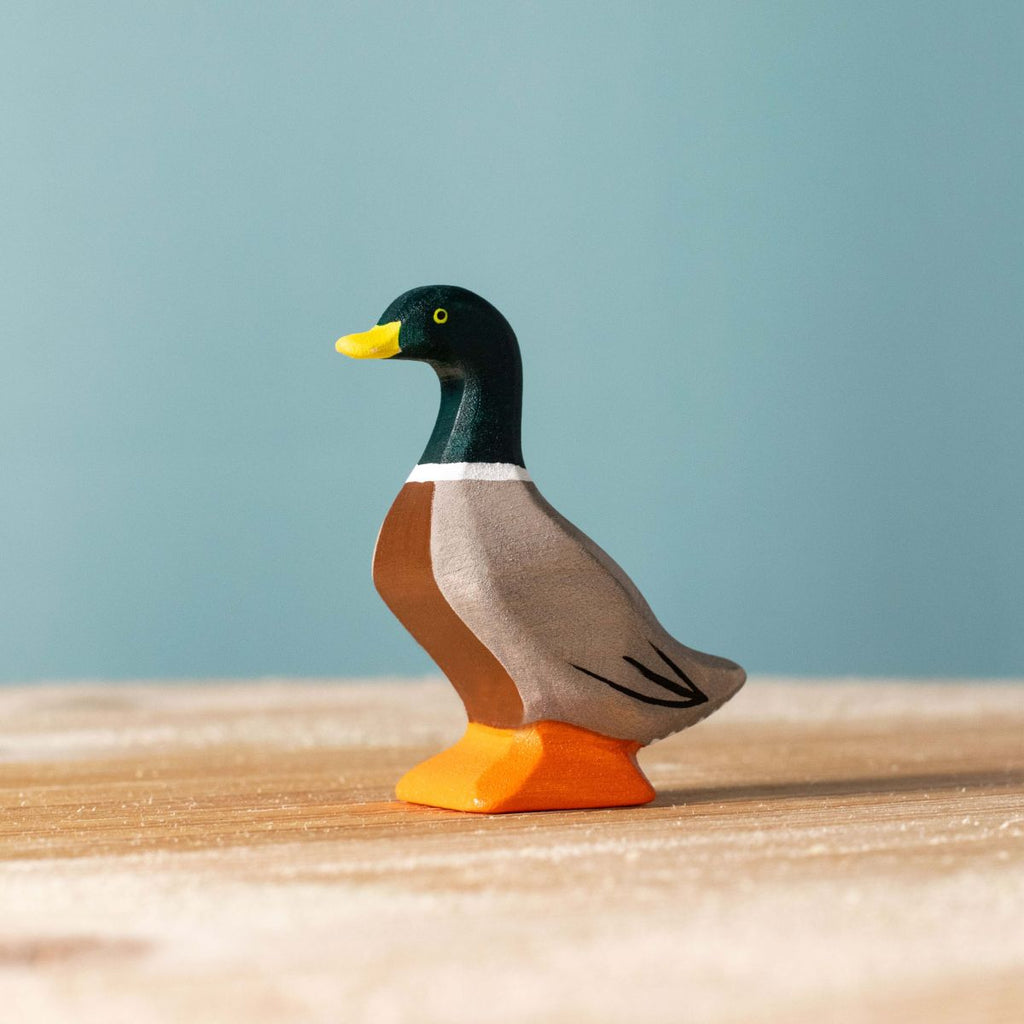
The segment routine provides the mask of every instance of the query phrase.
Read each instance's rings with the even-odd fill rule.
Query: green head
[[[374,358],[423,361],[433,366],[442,385],[441,405],[436,425],[421,462],[506,462],[523,466],[520,439],[522,372],[518,343],[510,325],[496,308],[475,293],[456,286],[436,285],[413,289],[393,300],[370,331],[341,337],[335,345],[338,352],[360,359]]]

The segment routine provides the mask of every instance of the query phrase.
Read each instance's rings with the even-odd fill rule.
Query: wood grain
[[[565,1021],[734,1022],[1021,1021],[1024,1004],[1024,684],[753,681],[735,701],[707,723],[640,753],[659,798],[643,808],[480,817],[394,803],[390,788],[403,771],[461,734],[463,719],[455,692],[442,681],[334,683],[270,681],[240,684],[44,686],[0,691],[0,1019],[20,1022],[481,1022]]]

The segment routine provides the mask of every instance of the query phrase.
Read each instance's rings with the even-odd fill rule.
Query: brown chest
[[[393,613],[446,674],[464,702],[470,721],[502,728],[515,727],[523,722],[523,705],[519,693],[504,667],[450,606],[436,582],[431,556],[431,530],[434,490],[433,482],[415,482],[404,485],[382,525],[373,560],[373,579],[378,592]]]

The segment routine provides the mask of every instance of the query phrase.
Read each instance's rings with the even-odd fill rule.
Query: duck
[[[395,793],[401,801],[452,810],[487,813],[631,806],[651,802],[656,792],[638,764],[639,749],[697,723],[719,708],[743,686],[747,674],[737,663],[684,646],[663,627],[634,583],[607,553],[545,501],[526,468],[521,445],[523,374],[519,341],[504,315],[483,297],[456,285],[416,287],[394,299],[371,329],[338,338],[335,350],[351,358],[422,362],[432,367],[440,381],[440,407],[425,450],[385,516],[374,550],[371,577],[385,604],[445,674],[464,704],[468,723],[461,740],[406,772]]]

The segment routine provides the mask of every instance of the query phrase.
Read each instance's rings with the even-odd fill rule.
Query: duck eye
[[[443,324],[448,320],[448,313],[446,309],[442,308],[436,308],[433,314],[434,323]]]

